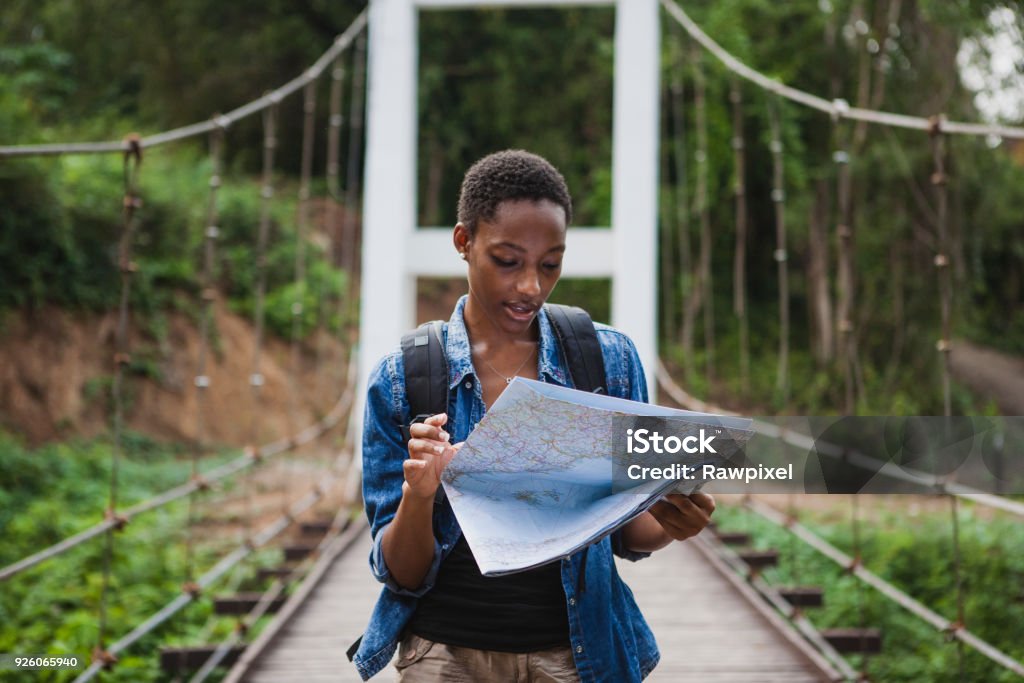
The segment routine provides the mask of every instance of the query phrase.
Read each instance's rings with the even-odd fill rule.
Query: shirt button
[[[470,389],[474,386],[473,385],[471,380],[467,380],[464,385],[466,389]]]
[[[570,598],[569,601],[569,605],[571,606],[575,606],[576,602],[574,598]]]
[[[449,546],[447,545],[449,544],[443,544],[442,547],[443,550],[447,550]]]
[[[577,654],[579,654],[583,652],[583,647],[581,646],[577,646],[575,651],[576,651]]]

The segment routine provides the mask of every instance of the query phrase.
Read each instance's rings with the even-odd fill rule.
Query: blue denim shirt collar
[[[469,375],[477,376],[473,366],[471,346],[464,318],[464,311],[468,296],[463,295],[457,303],[448,324],[446,349],[449,365],[449,389],[453,389]],[[538,312],[537,319],[539,328],[538,365],[538,377],[543,381],[556,383],[563,386],[568,386],[567,377],[561,366],[559,358],[560,351],[551,322],[546,311],[543,307]]]

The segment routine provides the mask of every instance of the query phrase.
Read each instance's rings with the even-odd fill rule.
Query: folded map
[[[442,484],[483,575],[511,574],[564,558],[620,528],[673,490],[689,495],[703,483],[700,466],[708,462],[722,463],[737,452],[751,435],[749,419],[685,411],[574,390],[517,377],[495,402],[442,474]],[[651,430],[633,427],[667,426],[657,445],[668,444],[668,452],[653,453]],[[665,477],[671,468],[690,477]]]

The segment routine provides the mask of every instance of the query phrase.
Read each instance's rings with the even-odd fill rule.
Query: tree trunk
[[[814,201],[809,218],[809,253],[808,276],[809,300],[812,325],[811,333],[813,354],[821,367],[834,359],[833,324],[831,295],[829,289],[829,253],[826,229],[826,218],[829,214],[829,194],[827,182],[823,179],[817,181]]]

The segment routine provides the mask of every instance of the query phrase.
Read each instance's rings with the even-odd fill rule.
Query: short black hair
[[[505,201],[526,199],[537,201],[547,199],[563,208],[567,225],[572,220],[572,201],[564,178],[554,166],[541,156],[522,150],[505,150],[487,155],[473,164],[466,173],[461,188],[457,211],[458,221],[466,227],[470,235],[474,234],[479,220],[493,220],[500,204]]]

